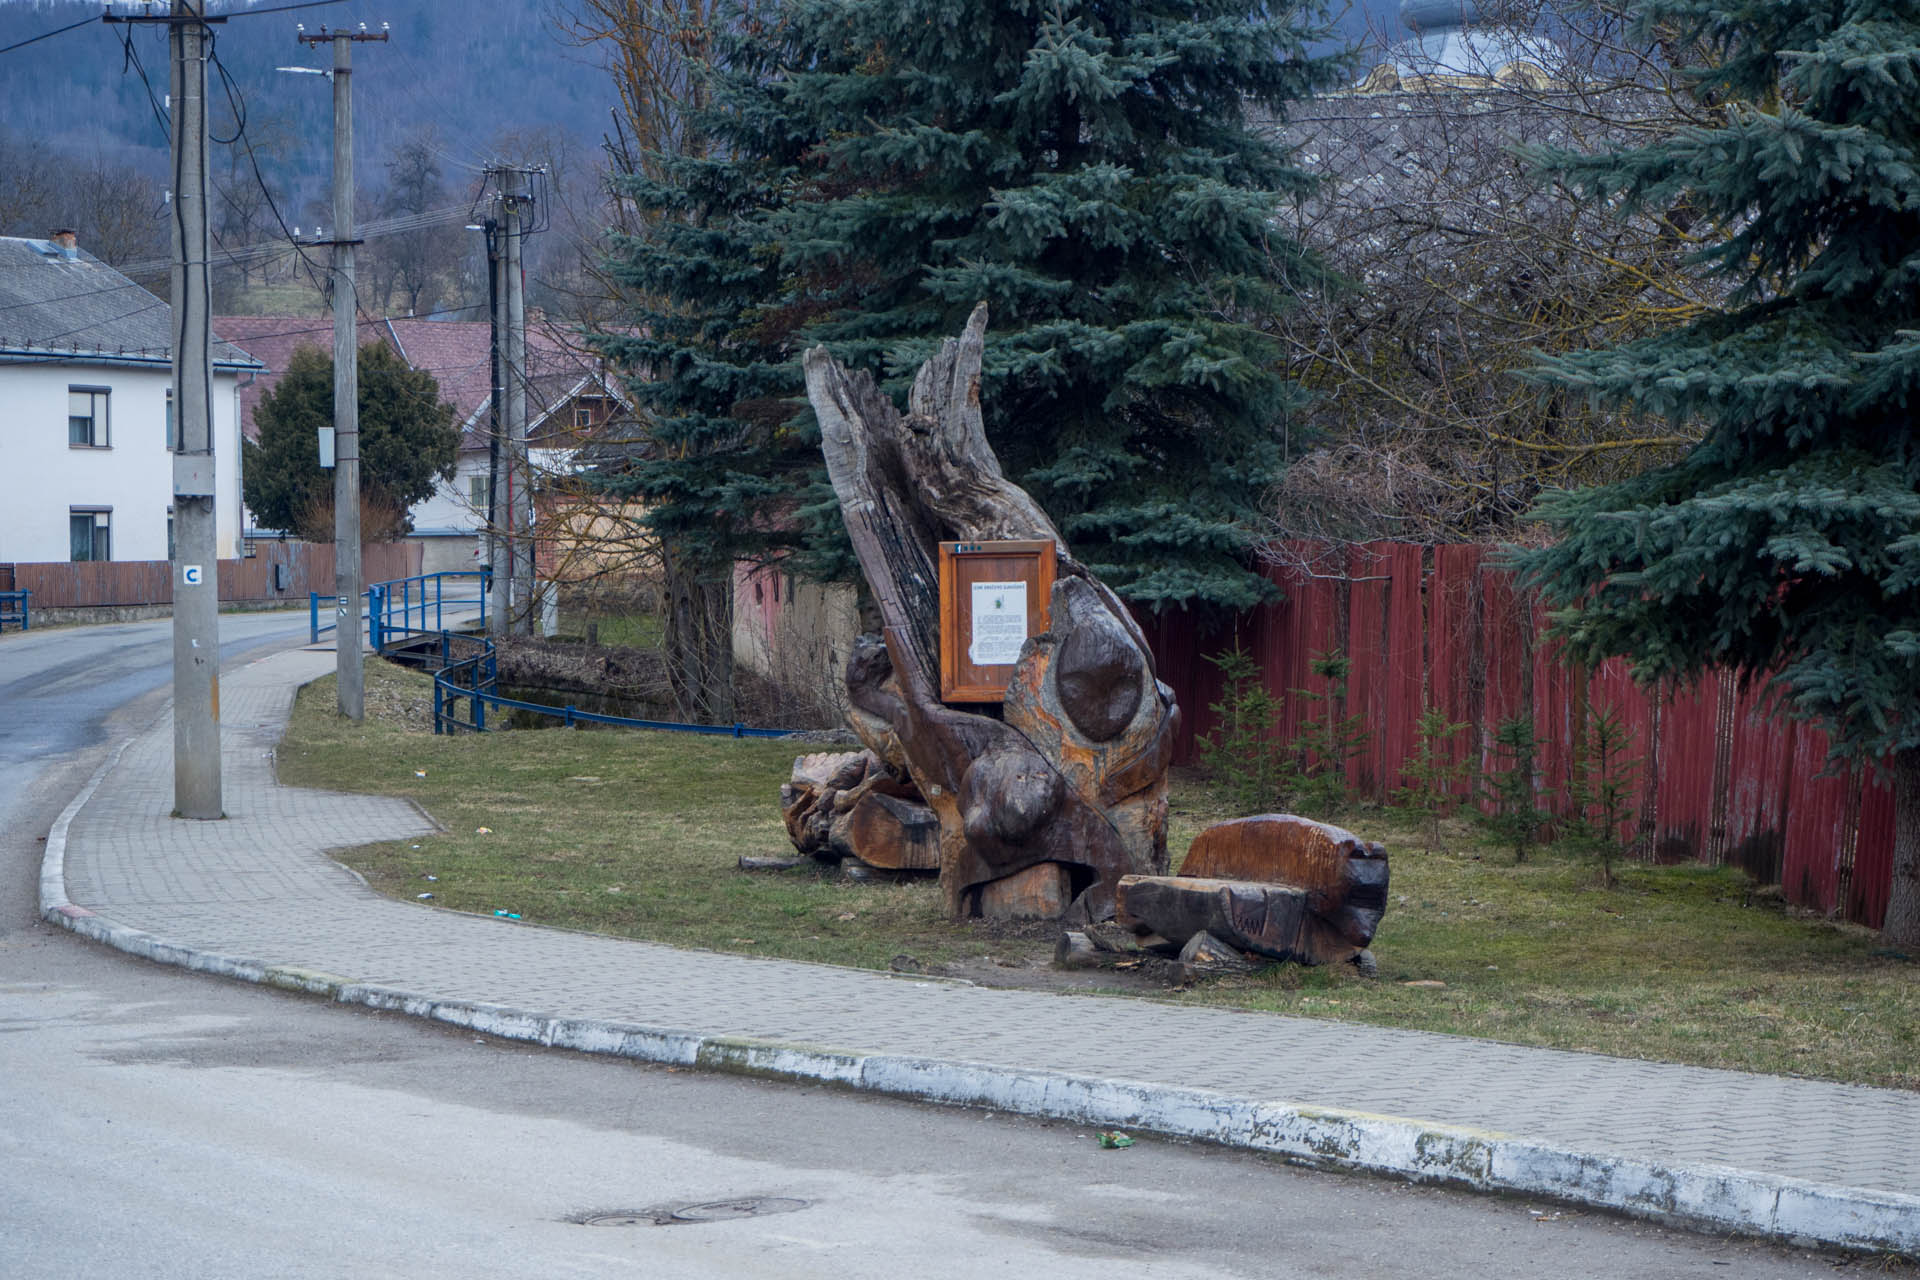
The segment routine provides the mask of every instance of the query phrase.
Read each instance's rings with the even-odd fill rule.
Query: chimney
[[[77,260],[78,256],[77,232],[72,229],[63,229],[51,230],[48,238],[59,250],[63,257],[69,260]]]

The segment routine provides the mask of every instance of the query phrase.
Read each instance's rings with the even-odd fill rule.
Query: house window
[[[73,562],[111,560],[111,508],[95,507],[70,507],[70,557]]]
[[[167,388],[165,396],[165,432],[166,448],[170,451],[178,451],[178,446],[173,389]]]
[[[107,388],[91,387],[69,387],[69,445],[75,447],[105,448],[110,446],[108,403],[110,394]]]
[[[470,505],[478,512],[484,515],[488,510],[488,476],[470,476],[469,481],[469,489]]]
[[[598,415],[597,411],[601,401],[595,397],[584,397],[575,401],[573,422],[574,428],[584,428],[593,426]]]

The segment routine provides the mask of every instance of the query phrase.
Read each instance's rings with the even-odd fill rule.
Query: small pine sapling
[[[1535,760],[1540,742],[1535,733],[1530,716],[1522,714],[1499,721],[1493,740],[1494,768],[1484,777],[1486,791],[1496,810],[1486,820],[1486,825],[1514,850],[1516,864],[1524,862],[1549,816],[1538,808],[1535,775]]]
[[[1572,795],[1576,817],[1575,840],[1598,860],[1601,886],[1612,889],[1617,882],[1613,863],[1625,850],[1619,834],[1622,825],[1631,815],[1643,761],[1633,753],[1635,736],[1610,703],[1592,707],[1584,728],[1582,757],[1576,767]]]
[[[1224,687],[1222,700],[1209,705],[1219,720],[1213,732],[1197,740],[1202,763],[1226,793],[1235,810],[1247,813],[1268,811],[1276,804],[1281,786],[1282,765],[1269,733],[1279,707],[1277,701],[1265,688],[1257,662],[1236,643],[1232,650],[1206,659],[1222,672]]]
[[[1315,707],[1317,714],[1303,721],[1295,744],[1297,777],[1294,788],[1301,806],[1323,815],[1339,810],[1350,798],[1347,777],[1347,763],[1367,749],[1371,737],[1361,714],[1341,716],[1340,710],[1346,703],[1351,662],[1337,647],[1311,656],[1310,671],[1325,681],[1324,690],[1295,689],[1293,693]]]
[[[1452,759],[1450,742],[1469,727],[1468,722],[1450,722],[1440,707],[1429,704],[1415,725],[1416,747],[1413,757],[1402,765],[1403,785],[1394,792],[1397,803],[1420,818],[1425,853],[1444,848],[1440,827],[1441,818],[1454,801],[1454,788],[1466,775],[1467,761]]]

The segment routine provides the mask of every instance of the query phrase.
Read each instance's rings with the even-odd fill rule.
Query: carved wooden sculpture
[[[985,304],[976,308],[963,332],[920,369],[903,416],[866,374],[850,374],[819,347],[805,353],[808,392],[822,429],[823,451],[852,542],[878,607],[884,633],[856,644],[847,669],[853,728],[876,757],[907,770],[939,820],[941,881],[950,913],[1027,914],[1066,895],[1075,919],[1107,919],[1121,875],[1166,871],[1166,775],[1179,719],[1170,688],[1158,681],[1145,637],[1114,593],[1076,561],[1037,502],[1005,478],[985,438],[980,408],[980,378],[986,322]],[[1048,630],[1024,645],[999,715],[940,703],[936,553],[940,541],[1052,540],[1058,551]]]
[[[1321,964],[1353,959],[1369,946],[1386,905],[1389,865],[1385,849],[1340,828],[1290,815],[1269,814],[1215,824],[1196,836],[1178,876],[1128,876],[1119,885],[1119,921],[1137,932],[1178,946],[1203,932],[1240,950],[1269,959]]]
[[[901,780],[870,751],[806,755],[796,759],[790,780],[781,790],[782,815],[795,848],[819,860],[836,863],[850,856],[878,868],[899,871],[936,871],[940,865],[937,821],[912,784]]]

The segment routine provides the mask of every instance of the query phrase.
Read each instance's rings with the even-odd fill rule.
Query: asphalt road
[[[0,633],[0,830],[12,824],[12,809],[30,789],[32,777],[63,759],[103,741],[108,716],[171,682],[171,622],[165,620]],[[267,644],[282,648],[303,641],[308,633],[308,614],[304,610],[221,615],[219,623],[223,661]],[[161,704],[149,699],[148,715],[157,712]]]
[[[165,622],[0,638],[0,1100],[0,1277],[602,1277],[1114,1277],[1789,1277],[1833,1276],[1834,1258],[1696,1236],[1538,1204],[1299,1171],[1255,1156],[1144,1138],[1130,1149],[1103,1150],[1085,1128],[567,1055],[143,964],[35,921],[31,896],[44,832],[120,727],[158,712],[167,671]],[[229,650],[249,648],[272,624],[222,620]],[[742,1215],[756,1196],[790,1211]]]

